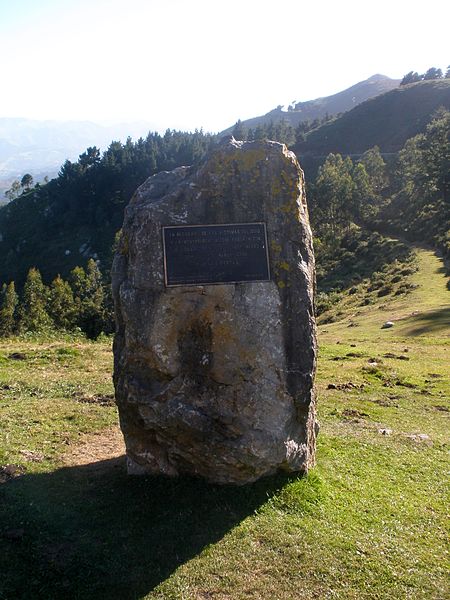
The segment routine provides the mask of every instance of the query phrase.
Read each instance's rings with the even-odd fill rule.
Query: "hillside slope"
[[[333,95],[318,98],[313,100],[293,103],[287,110],[280,106],[264,115],[242,121],[242,125],[246,128],[254,128],[260,125],[267,125],[284,121],[295,128],[300,122],[321,119],[327,115],[332,116],[350,110],[360,103],[393,89],[399,85],[400,81],[382,75],[376,74],[369,78]],[[222,133],[230,132],[234,128],[230,127]]]
[[[435,112],[441,107],[450,108],[450,78],[441,80],[423,81],[398,88],[363,103],[336,119],[308,133],[305,141],[297,144],[293,149],[300,158],[305,155],[325,156],[330,153],[359,154],[376,145],[385,153],[398,152],[408,139],[423,131]]]
[[[322,327],[330,340],[338,333],[341,340],[354,340],[355,336],[359,337],[362,330],[365,338],[374,342],[387,339],[404,338],[405,343],[409,337],[444,335],[450,344],[450,292],[447,286],[449,280],[444,271],[442,259],[429,249],[415,247],[416,258],[415,263],[417,271],[412,274],[404,275],[398,285],[408,282],[410,291],[406,294],[392,294],[384,296],[380,295],[376,300],[366,305],[360,301],[365,297],[367,286],[363,283],[350,295],[344,295],[342,300],[333,310],[341,314],[339,319]],[[394,322],[394,326],[387,330],[380,331],[380,327],[386,321]],[[348,331],[356,327],[364,329]]]

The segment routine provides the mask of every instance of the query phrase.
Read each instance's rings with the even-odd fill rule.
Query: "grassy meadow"
[[[414,268],[399,280],[392,271],[388,292],[381,294],[362,281],[320,318],[319,332],[320,351],[317,380],[320,429],[316,466],[305,478],[279,476],[238,488],[213,486],[194,479],[130,478],[125,474],[122,443],[113,399],[111,338],[90,342],[81,337],[36,338],[25,337],[0,341],[0,600],[33,599],[194,599],[205,600],[276,599],[448,599],[448,491],[450,296],[441,261],[429,250],[418,249]],[[405,280],[410,284],[406,293],[396,293]],[[391,328],[381,329],[387,320],[394,321]]]

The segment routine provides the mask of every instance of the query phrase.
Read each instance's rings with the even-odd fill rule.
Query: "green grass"
[[[110,341],[102,344],[89,343],[84,338],[43,340],[11,339],[2,342],[0,349],[0,405],[2,426],[0,433],[0,464],[12,463],[30,467],[37,471],[44,471],[54,467],[63,449],[75,442],[80,435],[103,428],[117,421],[116,412],[112,406],[105,408],[99,405],[80,402],[83,397],[96,394],[101,396],[112,394]],[[45,458],[34,465],[25,464],[22,452],[36,452]]]
[[[363,282],[331,308],[335,321],[320,326],[320,354],[317,380],[321,429],[318,440],[317,465],[306,478],[280,476],[239,488],[213,486],[194,479],[127,478],[120,458],[90,465],[65,466],[63,456],[76,448],[80,433],[105,430],[116,422],[116,412],[111,405],[79,401],[84,397],[107,397],[112,393],[110,340],[92,343],[81,340],[11,340],[0,345],[1,464],[13,463],[26,468],[26,474],[0,486],[0,598],[159,599],[405,599],[442,600],[447,597],[448,536],[448,447],[450,383],[448,379],[449,327],[446,314],[449,294],[440,261],[430,252],[421,249],[417,255],[418,270],[404,276],[413,286],[407,295],[372,296],[372,304],[362,305],[369,283]],[[45,455],[41,463],[27,460],[24,449]],[[380,329],[387,319],[394,322],[392,329]],[[24,358],[10,358],[16,352]]]

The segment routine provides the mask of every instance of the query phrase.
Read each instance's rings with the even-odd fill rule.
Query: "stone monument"
[[[139,187],[127,208],[112,273],[117,329],[114,345],[114,379],[120,422],[125,439],[129,474],[194,474],[218,483],[244,484],[280,470],[291,472],[305,471],[314,464],[316,427],[314,384],[316,345],[313,299],[315,284],[314,258],[304,190],[303,175],[295,156],[283,144],[267,141],[242,142],[229,138],[219,143],[198,168],[184,167],[156,174]]]

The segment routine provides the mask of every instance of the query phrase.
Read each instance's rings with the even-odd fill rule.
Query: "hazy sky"
[[[450,63],[449,24],[450,2],[441,0],[198,0],[0,0],[0,46],[2,90],[0,94],[0,117],[24,117],[40,119],[147,120],[157,129],[173,128],[218,131],[242,119],[266,113],[277,105],[332,94],[378,72],[398,79],[411,70],[423,72],[432,65],[444,69]]]

